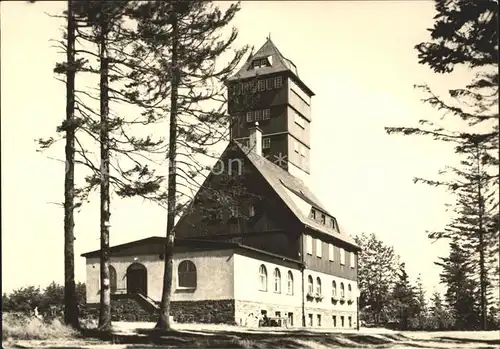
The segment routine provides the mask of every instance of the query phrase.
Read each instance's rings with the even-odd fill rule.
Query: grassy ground
[[[96,348],[117,349],[140,348],[200,348],[291,349],[362,348],[390,348],[394,349],[413,348],[474,348],[478,349],[499,348],[500,340],[498,332],[399,332],[382,329],[361,329],[360,331],[323,329],[311,330],[294,329],[277,331],[272,328],[251,329],[225,325],[177,324],[173,333],[157,333],[152,330],[154,323],[113,323],[115,335],[111,338],[116,344],[85,338],[57,322],[45,324],[36,319],[27,320],[6,319],[3,315],[3,348]]]

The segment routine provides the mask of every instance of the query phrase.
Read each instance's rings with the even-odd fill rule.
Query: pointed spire
[[[269,34],[267,38],[268,41],[272,40],[271,39],[271,32],[269,32]]]

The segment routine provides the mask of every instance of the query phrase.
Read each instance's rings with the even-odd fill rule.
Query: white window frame
[[[334,299],[337,295],[337,285],[335,280],[333,280],[332,283],[332,297],[334,297]]]
[[[290,271],[288,271],[287,276],[287,294],[289,295],[293,295],[294,293],[294,284],[293,273]]]
[[[263,138],[262,142],[263,142],[262,148],[265,149],[269,149],[271,146],[271,139],[268,137],[264,138]]]
[[[257,121],[261,121],[262,119],[262,110],[256,110],[254,113],[254,120]]]
[[[354,252],[350,252],[350,267],[354,269],[355,267],[355,254]]]
[[[275,268],[273,272],[273,280],[274,288],[273,286],[274,293],[281,293],[281,273],[279,269],[277,268]]]
[[[329,261],[334,261],[334,245],[330,243],[329,246]]]
[[[321,216],[321,223],[325,225],[326,223],[326,214],[322,213]]]
[[[309,274],[308,279],[308,293],[313,293],[314,291],[314,280],[311,274],[310,276]]]
[[[266,89],[266,81],[264,80],[258,80],[258,91],[265,91]]]
[[[322,295],[322,283],[320,277],[317,277],[316,280],[316,294],[320,296]]]
[[[266,90],[272,90],[274,86],[274,82],[272,78],[268,78],[267,80],[266,78]]]
[[[267,278],[267,268],[264,266],[266,265],[261,264],[259,267],[259,290],[262,291],[267,291],[267,283],[268,285]]]
[[[255,120],[255,119],[253,111],[247,111],[246,116],[246,118],[247,122],[251,122]]]
[[[312,237],[310,235],[306,235],[306,253],[310,255],[312,255],[313,246]]]
[[[318,258],[322,258],[322,243],[321,239],[316,239],[316,255]]]
[[[263,120],[267,120],[270,119],[271,115],[271,113],[270,109],[264,109],[263,112]]]
[[[274,88],[277,89],[281,88],[283,84],[282,79],[282,77],[280,76],[278,76],[274,78]]]
[[[340,263],[341,265],[345,265],[345,250],[342,248],[340,248]]]

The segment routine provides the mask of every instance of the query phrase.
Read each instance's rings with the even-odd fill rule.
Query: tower
[[[283,56],[271,40],[268,37],[263,46],[249,58],[240,70],[226,81],[228,88],[228,111],[232,121],[230,133],[233,140],[249,145],[249,131],[257,121],[262,132],[262,155],[279,165],[289,172],[307,183],[310,172],[310,158],[311,154],[310,137],[311,111],[311,97],[315,95],[302,81],[298,75],[297,69],[293,62]]]

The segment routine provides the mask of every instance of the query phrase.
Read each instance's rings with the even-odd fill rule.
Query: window
[[[263,138],[263,148],[265,149],[270,148],[271,144],[271,142],[270,138]]]
[[[291,271],[288,271],[287,280],[287,293],[288,295],[292,295],[294,294],[293,279],[293,275]]]
[[[321,283],[321,279],[318,277],[317,276],[316,283],[316,291],[317,295],[321,295],[322,294]]]
[[[260,289],[262,291],[267,291],[267,271],[264,265],[261,265],[259,269],[259,273]]]
[[[263,112],[263,119],[265,120],[270,119],[270,115],[271,115],[270,109],[264,109]]]
[[[312,255],[312,237],[308,235],[306,235],[306,246],[307,254]]]
[[[329,244],[329,261],[334,261],[334,248],[333,244]]]
[[[342,248],[340,248],[340,263],[341,265],[345,265],[345,250]]]
[[[185,260],[180,263],[178,267],[178,286],[182,288],[196,288],[197,284],[196,268],[194,263],[188,260]]]
[[[343,282],[341,282],[340,285],[340,296],[341,298],[345,298],[345,290]]]
[[[352,327],[352,318],[350,315],[348,318],[348,326],[351,327]]]
[[[248,93],[249,89],[249,84],[247,83],[243,83],[243,93]]]
[[[309,322],[309,326],[312,327],[313,327],[313,314],[308,314]]]
[[[351,284],[348,284],[348,299],[351,300],[352,298],[352,289]]]
[[[255,117],[255,121],[259,121],[262,120],[262,110],[256,110],[254,113]]]
[[[293,314],[292,312],[288,312],[288,324],[289,326],[293,326]]]
[[[246,118],[247,122],[251,122],[254,121],[254,116],[252,111],[248,111],[246,114]]]
[[[337,288],[336,281],[332,281],[332,296],[335,300],[337,296]]]
[[[250,91],[253,93],[255,93],[257,90],[257,82],[255,81],[251,81],[249,84]]]
[[[330,218],[330,228],[335,229],[335,222],[334,218]]]
[[[316,218],[316,212],[313,208],[311,211],[310,219],[311,217],[314,221]]]
[[[344,327],[344,316],[341,316],[341,327]]]
[[[335,315],[333,317],[332,315],[333,327],[336,327],[337,325],[337,320],[336,322],[337,318]]]
[[[316,255],[318,258],[322,258],[322,241],[320,239],[316,239]]]
[[[320,327],[321,325],[321,314],[317,314],[317,326]]]
[[[281,293],[281,276],[280,272],[278,268],[275,268],[273,275],[274,279],[274,292],[277,293]]]
[[[321,214],[321,222],[322,224],[326,224],[326,215],[325,214]]]
[[[249,217],[251,217],[255,216],[255,207],[254,205],[250,205],[249,208]]]
[[[313,279],[311,275],[309,275],[308,278],[308,293],[312,294],[314,292],[313,287]]]
[[[355,254],[354,252],[350,252],[350,264],[351,268],[355,268]]]
[[[273,88],[273,80],[272,78],[268,78],[267,80],[266,78],[266,89],[268,90],[272,90]]]
[[[281,88],[282,86],[282,77],[280,76],[274,78],[274,88]]]
[[[111,294],[115,294],[117,290],[117,275],[116,270],[113,266],[109,265],[109,274],[110,286],[110,290]]]
[[[265,91],[265,80],[259,80],[258,83],[258,91]]]

